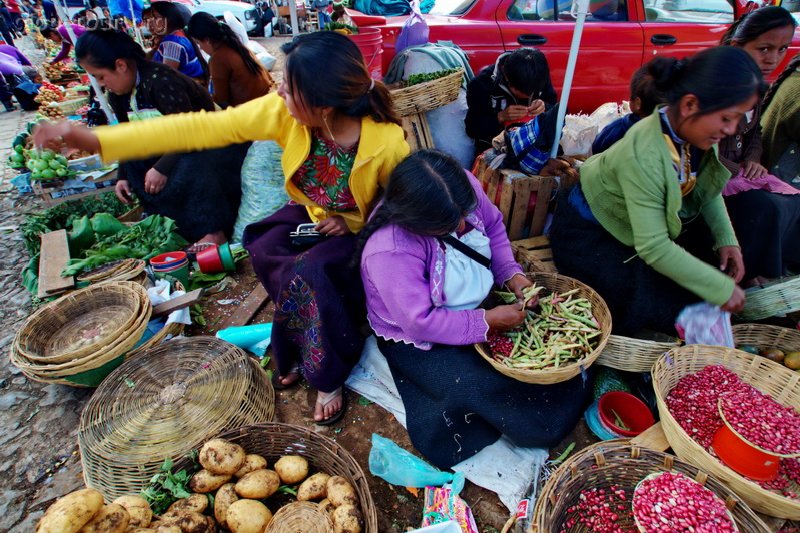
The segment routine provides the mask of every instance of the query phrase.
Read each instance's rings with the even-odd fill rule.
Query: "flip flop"
[[[273,374],[272,380],[273,390],[283,390],[292,388],[298,385],[302,376],[301,376],[299,367],[294,367],[285,375],[279,375],[276,373]],[[296,379],[292,382],[288,384],[285,384],[280,381],[294,374],[298,375]]]
[[[314,423],[321,426],[328,426],[334,424],[342,419],[347,409],[347,396],[344,394],[343,387],[341,387],[332,393],[322,393],[318,391],[317,403],[322,405],[323,407],[333,401],[337,398],[341,397],[342,401],[342,405],[340,409],[329,418],[319,421],[314,420]],[[329,394],[328,396],[321,401],[320,402],[319,394]]]

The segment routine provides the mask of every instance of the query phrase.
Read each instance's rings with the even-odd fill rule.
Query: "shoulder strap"
[[[478,252],[451,235],[447,235],[442,237],[437,237],[440,241],[450,245],[461,252],[468,257],[490,270],[491,263],[491,259]]]

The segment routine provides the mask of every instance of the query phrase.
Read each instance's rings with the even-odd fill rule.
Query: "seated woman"
[[[212,14],[200,12],[193,15],[187,27],[186,34],[197,42],[203,52],[210,56],[209,64],[211,80],[211,93],[214,100],[221,107],[236,106],[268,93],[273,85],[273,81],[269,73],[261,64],[227,24],[217,20]]]
[[[208,86],[209,74],[208,66],[198,46],[186,36],[183,29],[189,19],[181,6],[165,1],[151,3],[149,18],[150,31],[156,36],[157,43],[152,56],[153,61],[164,64],[188,76],[204,86]]]
[[[800,264],[800,190],[772,175],[762,164],[762,150],[760,121],[762,106],[758,104],[739,123],[736,133],[721,141],[719,147],[720,160],[733,175],[723,192],[731,221],[742,248],[747,284],[754,285],[785,275],[788,267]],[[754,11],[740,18],[723,37],[721,44],[740,47],[750,55],[759,67],[764,77],[768,77],[783,60],[792,41],[797,23],[790,12],[782,7],[768,6]]]
[[[231,232],[237,215],[241,195],[239,171],[250,143],[243,143],[226,148],[127,162],[120,165],[116,193],[123,202],[129,202],[132,193],[138,197],[147,212],[160,214],[174,219],[182,236],[197,244],[188,251],[196,251],[206,243],[224,244]],[[110,106],[120,122],[137,121],[157,116],[204,110],[213,112],[214,106],[209,94],[195,82],[175,70],[145,59],[144,51],[126,34],[109,30],[88,32],[77,41],[76,55],[81,67],[94,76],[100,85],[108,90]]]
[[[589,158],[580,169],[580,183],[561,197],[555,213],[550,238],[554,259],[560,273],[580,279],[596,290],[608,303],[617,333],[631,335],[644,328],[674,333],[675,319],[685,306],[705,300],[733,313],[742,309],[746,295],[738,285],[744,274],[742,256],[721,193],[731,174],[718,160],[716,143],[735,132],[737,124],[758,100],[763,82],[759,68],[747,53],[736,47],[717,47],[701,51],[689,59],[656,58],[647,67],[667,105],[633,126],[622,139],[601,154]]]
[[[360,260],[370,324],[378,338],[378,345],[387,360],[406,409],[409,435],[415,447],[437,466],[445,469],[471,456],[504,435],[523,447],[549,447],[558,443],[575,425],[588,401],[589,385],[580,377],[550,386],[527,384],[502,375],[481,358],[472,345],[486,340],[489,330],[507,330],[522,324],[526,315],[521,304],[503,305],[486,310],[477,308],[495,284],[508,286],[521,300],[523,289],[531,285],[514,259],[499,210],[489,200],[476,178],[462,169],[454,159],[435,151],[418,151],[399,164],[392,173],[381,203],[359,237]],[[490,260],[490,267],[484,266],[441,238],[451,236]]]

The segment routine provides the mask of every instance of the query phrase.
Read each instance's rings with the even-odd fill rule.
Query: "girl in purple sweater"
[[[521,324],[525,316],[520,303],[495,307],[487,310],[478,308],[494,285],[504,285],[522,300],[522,290],[531,284],[514,259],[499,210],[489,201],[477,179],[447,155],[431,150],[416,152],[399,164],[391,175],[382,201],[358,238],[369,322],[378,339],[378,345],[387,360],[406,410],[409,435],[414,446],[439,468],[447,468],[471,456],[504,435],[523,447],[554,447],[574,426],[588,401],[589,387],[580,376],[564,383],[545,386],[522,383],[497,372],[474,350],[473,343],[486,341],[489,329],[508,330]],[[463,245],[485,257],[478,257]]]

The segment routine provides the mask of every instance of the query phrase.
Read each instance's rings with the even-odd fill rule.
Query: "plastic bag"
[[[283,151],[279,145],[273,141],[259,141],[252,144],[243,163],[241,173],[241,180],[242,196],[237,219],[234,227],[233,238],[234,242],[240,242],[245,228],[249,224],[260,221],[275,212],[288,202],[288,198],[284,184],[284,176],[281,164],[281,158]]]
[[[733,338],[730,313],[723,311],[718,307],[707,302],[686,306],[678,315],[675,326],[680,336],[685,340],[686,344],[698,344],[722,346],[731,348],[735,347]]]
[[[456,492],[449,488],[425,487],[422,527],[453,521],[457,523],[462,533],[475,533],[479,532],[470,508],[463,499],[458,496]]]
[[[227,10],[223,13],[224,22],[231,28],[238,38],[242,44],[247,45],[249,38],[245,28],[242,24],[231,11]]]
[[[411,2],[411,13],[401,29],[396,41],[396,54],[407,48],[422,45],[428,43],[429,33],[429,27],[420,13],[419,4],[416,0]]]
[[[460,492],[464,484],[464,474],[443,472],[398,446],[392,440],[373,433],[372,438],[372,446],[369,457],[369,467],[371,473],[394,485],[409,487],[441,486],[447,483],[453,483],[453,490],[456,495]]]

